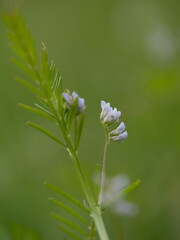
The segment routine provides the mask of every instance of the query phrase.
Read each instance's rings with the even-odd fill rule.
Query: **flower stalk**
[[[104,185],[105,179],[106,169],[106,165],[107,153],[109,141],[108,127],[105,125],[104,124],[105,130],[105,141],[104,154],[103,158],[102,171],[101,176],[100,189],[99,196],[98,205],[101,205],[103,200],[103,195]]]

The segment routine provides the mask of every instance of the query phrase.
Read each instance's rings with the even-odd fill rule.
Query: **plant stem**
[[[88,203],[91,209],[91,215],[94,220],[99,236],[101,240],[109,240],[104,224],[101,213],[100,208],[95,205],[95,201],[91,190],[85,174],[80,161],[76,152],[72,151],[71,154],[71,155],[75,169],[79,179],[81,185],[84,193],[86,197]]]
[[[101,240],[109,240],[109,238],[106,231],[102,217],[100,208],[99,207],[95,207],[97,208],[94,208],[92,212],[92,216],[94,220],[99,236]]]
[[[105,125],[105,131],[106,137],[104,151],[103,163],[102,168],[101,182],[100,189],[98,204],[99,205],[101,205],[103,198],[104,185],[105,179],[106,166],[107,152],[109,140],[108,131],[108,129]]]
[[[74,146],[76,149],[76,142],[77,138],[76,140],[77,136],[77,118],[75,116],[75,120],[74,131]]]
[[[91,222],[90,229],[89,238],[87,239],[91,240],[95,240],[96,238],[96,229],[94,219],[92,219]]]
[[[93,209],[95,205],[95,201],[94,200],[93,195],[86,177],[85,172],[79,159],[76,151],[72,150],[71,151],[70,149],[71,155],[75,169],[79,179],[81,185],[86,198],[89,206],[92,210]]]

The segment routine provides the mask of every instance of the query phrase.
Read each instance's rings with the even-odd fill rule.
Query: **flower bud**
[[[74,104],[76,99],[78,98],[77,105],[77,109],[76,114],[78,114],[82,112],[85,108],[85,101],[84,99],[79,97],[79,96],[75,91],[71,94],[69,90],[66,91],[68,92],[65,92],[62,94],[67,103],[68,107],[71,108],[73,104]]]
[[[127,138],[128,136],[128,135],[127,131],[126,131],[122,133],[117,136],[111,136],[110,139],[114,141],[118,141],[121,142]]]
[[[125,130],[125,126],[124,122],[121,122],[119,126],[114,130],[110,132],[110,136],[114,136],[118,135],[124,131]]]

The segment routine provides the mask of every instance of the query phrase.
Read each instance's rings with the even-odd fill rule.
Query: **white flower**
[[[136,216],[137,216],[139,212],[139,208],[135,203],[122,199],[120,201],[115,204],[112,208],[112,210],[115,214],[120,215],[133,216],[131,217]]]
[[[110,139],[114,141],[118,141],[122,142],[124,140],[128,137],[128,135],[127,131],[123,131],[125,130],[125,126],[124,122],[121,122],[119,126],[114,130],[109,133]]]
[[[125,130],[125,126],[124,122],[121,122],[119,126],[114,130],[110,132],[110,135],[113,136],[119,135],[121,133]]]
[[[112,108],[110,107],[110,103],[106,103],[105,101],[101,101],[101,105],[102,111],[100,115],[100,119],[103,120],[103,118],[107,115],[109,111],[111,111]]]
[[[76,114],[81,113],[85,108],[85,101],[82,97],[81,99],[78,94],[74,91],[72,94],[72,96],[70,92],[71,91],[68,91],[62,94],[68,105],[70,108],[74,103],[75,101],[78,97],[78,103],[77,110]]]
[[[126,174],[120,174],[112,178],[107,178],[105,182],[105,193],[103,198],[103,202],[105,203],[111,201],[112,201],[115,196],[126,188],[129,184],[130,183],[129,178]],[[117,215],[135,216],[137,215],[139,211],[139,207],[134,203],[126,200],[124,195],[124,197],[121,198],[115,201],[111,206],[111,208],[110,208],[113,213]]]
[[[111,106],[110,108],[110,103],[106,103],[105,101],[101,101],[101,105],[102,111],[100,115],[100,117],[101,121],[108,125],[113,123],[119,121],[119,116],[120,118],[121,112],[116,110],[118,109],[116,108],[113,109]]]
[[[124,191],[122,190],[130,184],[130,182],[129,177],[125,174],[119,174],[114,177],[110,178],[107,177],[105,181],[105,191],[103,199],[104,202],[107,202],[112,201],[112,200],[116,194],[122,191]]]
[[[124,140],[128,137],[128,135],[127,131],[126,131],[122,133],[117,136],[111,136],[110,139],[114,141],[118,141],[122,142]]]

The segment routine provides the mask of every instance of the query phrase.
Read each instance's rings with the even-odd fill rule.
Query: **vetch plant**
[[[17,77],[17,81],[21,83],[35,94],[37,102],[34,107],[19,103],[19,107],[34,113],[48,120],[56,125],[61,133],[61,139],[46,129],[30,121],[27,124],[54,140],[66,150],[71,158],[81,187],[84,194],[84,199],[78,200],[69,194],[47,182],[43,184],[55,192],[56,192],[80,208],[89,215],[89,222],[76,211],[63,203],[58,201],[54,197],[49,200],[66,211],[79,221],[85,227],[82,227],[71,221],[52,212],[50,216],[60,222],[59,228],[73,239],[96,239],[96,231],[101,240],[110,240],[102,217],[103,212],[113,203],[122,196],[135,189],[139,184],[141,180],[138,180],[131,185],[116,193],[110,201],[103,201],[106,166],[106,158],[108,146],[112,140],[121,142],[127,138],[127,133],[123,121],[115,130],[109,131],[112,124],[119,122],[121,112],[116,109],[111,107],[109,103],[101,101],[102,111],[100,115],[100,119],[105,129],[105,144],[102,171],[98,165],[97,170],[97,180],[94,187],[95,192],[93,192],[86,176],[85,171],[79,158],[78,149],[82,133],[85,116],[85,100],[79,96],[76,92],[71,92],[67,89],[63,91],[62,84],[62,79],[58,70],[52,60],[49,64],[46,46],[42,43],[42,51],[40,60],[40,64],[38,64],[37,56],[34,41],[25,25],[23,20],[17,11],[12,14],[4,14],[4,21],[9,30],[9,37],[13,51],[16,53],[17,57],[13,59],[14,63],[28,74],[33,81],[29,82]]]

